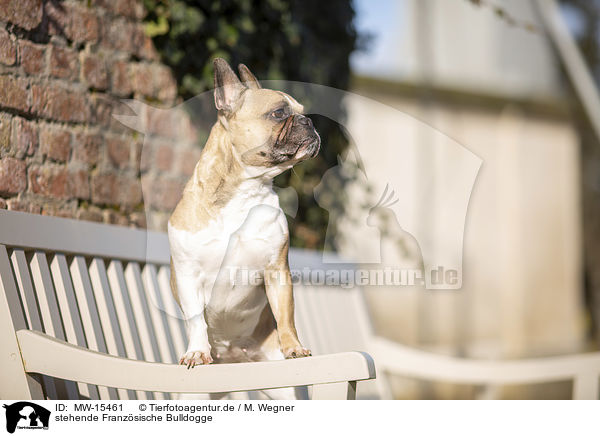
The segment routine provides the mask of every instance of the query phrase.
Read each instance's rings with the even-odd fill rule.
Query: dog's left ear
[[[248,88],[253,89],[260,89],[262,88],[256,77],[253,74],[245,64],[239,64],[238,67],[239,74],[242,81]]]
[[[231,113],[235,110],[235,106],[241,94],[246,88],[240,81],[227,62],[221,58],[214,58],[214,91],[215,105],[217,110]]]

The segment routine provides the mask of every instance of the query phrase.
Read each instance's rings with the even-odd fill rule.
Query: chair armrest
[[[600,362],[600,352],[527,359],[503,360],[488,360],[459,358],[441,355],[414,349],[380,337],[373,337],[369,351],[376,356],[378,369],[394,374],[422,379],[471,384],[524,384],[568,380],[574,380],[573,394],[574,398],[586,398],[597,399],[599,394]]]
[[[188,369],[181,365],[146,362],[117,357],[73,345],[37,331],[20,330],[16,332],[26,372],[42,374],[74,381],[117,388],[145,391],[191,393],[209,393],[243,391],[298,386],[360,381],[375,378],[375,367],[372,359],[368,354],[359,352],[350,352],[278,361],[206,365]]]

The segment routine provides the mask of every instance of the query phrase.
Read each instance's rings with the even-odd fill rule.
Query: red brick
[[[63,167],[49,167],[45,166],[41,167],[36,166],[29,169],[29,188],[31,192],[58,199],[62,199],[69,198],[67,185],[68,177],[68,171]]]
[[[131,177],[123,175],[118,175],[114,173],[99,173],[92,176],[91,185],[92,203],[99,204],[116,205],[135,206],[141,203],[142,199],[142,195],[139,181],[135,177]]]
[[[160,210],[173,211],[182,195],[185,184],[178,180],[164,178],[158,179],[151,178],[148,176],[142,179],[142,183],[144,187],[145,198],[144,198],[146,205],[154,207]]]
[[[129,29],[130,41],[130,45],[128,49],[131,53],[135,54],[138,58],[151,61],[155,61],[159,60],[159,56],[151,38],[145,34],[144,28],[141,23],[133,24]]]
[[[102,45],[107,48],[118,51],[130,54],[135,53],[138,42],[137,25],[122,19],[116,19],[114,20],[105,20],[102,24]]]
[[[105,61],[96,55],[87,55],[83,58],[82,65],[82,72],[83,80],[91,87],[97,89],[106,89],[108,85],[108,76]]]
[[[51,35],[57,35],[62,36],[71,41],[80,42],[94,42],[98,40],[100,32],[98,19],[93,10],[89,9],[84,6],[47,1],[44,5],[45,11],[48,18],[48,33]]]
[[[23,161],[8,157],[0,160],[0,195],[15,194],[24,191],[27,185],[26,172],[26,165]]]
[[[68,192],[70,196],[75,198],[80,199],[86,200],[90,198],[90,190],[89,175],[88,171],[82,170],[76,171],[70,171],[68,177]]]
[[[110,12],[116,15],[126,16],[132,18],[140,19],[144,17],[145,11],[142,2],[139,0],[95,0],[95,3],[103,7]]]
[[[69,24],[68,10],[63,3],[51,1],[46,1],[44,4],[44,12],[47,17],[48,27],[48,35],[57,35],[66,37],[66,30]]]
[[[92,111],[92,122],[102,126],[108,127],[111,126],[113,110],[116,103],[116,100],[110,96],[105,94],[96,93],[92,95],[91,103]]]
[[[0,106],[2,106],[22,111],[27,111],[29,108],[29,93],[27,81],[21,78],[15,78],[11,76],[3,75],[5,76],[0,76]]]
[[[136,177],[122,176],[118,178],[120,187],[119,192],[119,204],[122,205],[132,207],[140,205],[142,203],[143,199],[140,180]]]
[[[114,93],[119,96],[125,96],[130,95],[132,91],[132,87],[131,82],[129,71],[129,66],[127,62],[123,61],[117,61],[113,63],[111,70],[111,88]]]
[[[42,9],[42,0],[0,0],[0,19],[8,21],[27,30],[31,30],[39,25],[42,19],[43,10]]]
[[[201,154],[201,149],[195,148],[196,149],[181,150],[179,154],[179,172],[183,175],[188,177],[192,175],[194,171]]]
[[[71,148],[70,141],[70,132],[66,130],[50,128],[49,126],[41,129],[40,138],[40,145],[42,153],[49,158],[56,161],[65,162],[68,160]]]
[[[102,138],[100,135],[83,133],[84,132],[75,134],[73,145],[73,149],[72,160],[76,162],[82,162],[92,167],[98,164],[100,148],[102,144]]]
[[[130,166],[131,146],[131,141],[121,138],[106,138],[107,150],[108,156],[111,163],[117,168],[126,168]]]
[[[20,117],[14,117],[12,124],[12,132],[13,136],[12,143],[15,156],[20,159],[24,157],[33,155],[38,146],[38,129],[35,124]]]
[[[126,207],[130,209],[134,207],[142,204],[143,198],[140,180],[134,176],[120,176],[118,180],[120,188],[119,191],[119,204]]]
[[[74,5],[69,8],[69,20],[66,31],[66,36],[71,40],[79,42],[83,41],[90,42],[94,42],[98,40],[99,34],[99,25],[97,16],[93,12],[93,11],[85,7],[77,6]]]
[[[92,0],[92,5],[103,8],[112,15],[129,17],[127,18],[141,19],[145,16],[146,12],[144,7],[142,1],[138,0]]]
[[[174,154],[171,145],[161,145],[157,147],[155,155],[155,166],[158,170],[163,171],[170,171],[173,165],[173,156]]]
[[[154,85],[154,70],[151,64],[142,63],[130,64],[131,71],[132,85],[133,92],[138,93],[144,96],[152,97],[156,97],[156,89]]]
[[[36,114],[51,119],[61,121],[82,122],[89,119],[89,109],[87,103],[86,95],[81,92],[75,92],[64,89],[54,85],[36,85],[32,85],[32,111]]]
[[[177,96],[177,84],[170,68],[163,65],[156,65],[154,68],[153,78],[156,85],[157,84],[156,88],[158,91],[157,95],[158,99],[164,102],[173,102]]]
[[[4,29],[0,27],[0,63],[7,65],[13,65],[16,61],[16,46],[15,42],[11,39],[10,34]]]
[[[25,72],[29,74],[42,74],[45,68],[45,46],[34,44],[28,41],[23,41],[19,41],[20,57],[20,62]]]
[[[182,118],[186,115],[175,109],[160,109],[152,107],[148,107],[145,115],[146,117],[145,124],[147,127],[147,132],[153,135],[174,139],[179,137],[182,132],[181,128],[182,122]]]
[[[53,198],[58,199],[67,199],[76,198],[85,200],[89,199],[90,190],[88,172],[83,170],[75,171],[69,171],[66,167],[44,166],[41,167],[37,166],[29,168],[29,182],[31,192]]]
[[[3,154],[4,151],[9,149],[11,144],[11,139],[12,117],[8,114],[0,112],[0,154]]]
[[[53,46],[51,50],[50,59],[50,74],[56,77],[74,80],[78,77],[79,63],[77,57],[77,53],[73,50],[66,48],[55,46]]]
[[[7,201],[8,210],[15,211],[32,213],[37,214],[41,214],[41,206],[33,201],[25,199],[13,198]]]

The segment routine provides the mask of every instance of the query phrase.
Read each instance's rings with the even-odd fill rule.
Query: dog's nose
[[[311,119],[305,116],[302,115],[298,117],[298,120],[299,124],[304,125],[311,127],[313,126]]]

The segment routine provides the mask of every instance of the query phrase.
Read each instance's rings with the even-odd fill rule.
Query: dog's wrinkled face
[[[235,151],[244,165],[258,170],[263,169],[270,175],[276,175],[297,163],[317,155],[320,147],[320,138],[309,118],[303,115],[303,106],[290,96],[282,92],[268,89],[262,89],[254,76],[243,64],[238,67],[243,84],[223,59],[215,59],[215,103],[219,113],[219,119],[229,133]]]

